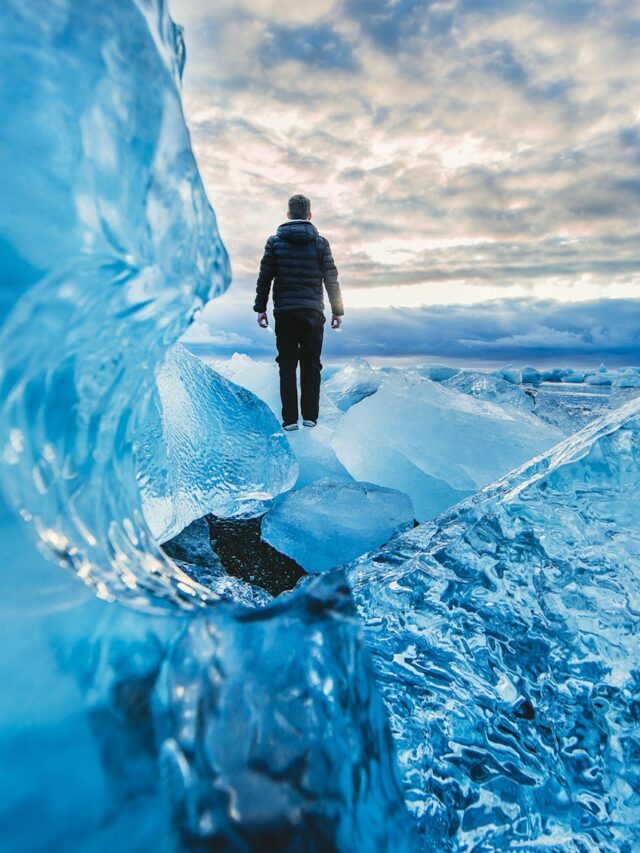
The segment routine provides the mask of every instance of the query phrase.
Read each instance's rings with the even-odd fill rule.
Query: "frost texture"
[[[338,457],[354,478],[398,489],[411,495],[418,521],[430,518],[556,443],[563,437],[561,433],[526,412],[467,397],[418,376],[408,374],[391,376],[375,394],[349,409],[337,424],[332,443]]]
[[[157,540],[163,542],[177,534],[193,521],[208,513],[225,517],[249,513],[263,502],[290,488],[297,479],[298,467],[284,434],[269,408],[259,399],[245,389],[221,377],[180,345],[175,345],[169,352],[157,376],[157,397],[136,446],[138,473],[146,519]]]
[[[412,811],[427,831],[440,826],[445,836],[456,835],[450,848],[459,850],[545,849],[579,851],[632,851],[640,842],[640,760],[638,748],[640,570],[640,403],[634,400],[436,521],[403,535],[372,558],[364,558],[348,571],[391,719]]]
[[[279,551],[293,558],[308,572],[322,572],[349,561],[389,540],[392,536],[413,526],[414,514],[411,499],[404,493],[367,483],[341,482],[326,478],[318,481],[288,495],[273,509],[266,514],[262,521],[262,538]]]

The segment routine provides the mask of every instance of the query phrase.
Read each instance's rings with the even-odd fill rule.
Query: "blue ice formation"
[[[502,379],[515,385],[521,384],[523,380],[522,370],[513,366],[514,365],[509,364],[498,369],[493,372],[494,375]]]
[[[548,368],[542,371],[542,380],[545,382],[552,382],[556,383],[562,381],[563,377],[567,376],[573,373],[573,369],[568,367],[554,367],[552,368]]]
[[[350,407],[376,392],[383,379],[383,374],[372,369],[366,359],[358,357],[352,360],[323,384],[323,388],[333,401],[340,411],[345,411]]]
[[[319,479],[327,477],[342,480],[353,479],[345,467],[338,459],[331,445],[333,427],[340,413],[332,398],[322,385],[320,403],[322,414],[321,422],[312,430],[302,430],[286,433],[286,437],[293,452],[298,466],[298,477],[295,484],[297,490]],[[217,371],[230,380],[248,390],[267,403],[277,417],[281,416],[278,369],[275,361],[271,360],[267,363],[255,360],[245,354],[235,353],[228,361],[217,361],[213,365]]]
[[[640,401],[635,400],[601,419],[431,523],[404,534],[378,552],[355,563],[348,572],[391,721],[410,808],[424,832],[442,831],[442,850],[553,849],[567,851],[633,851],[640,843],[640,753],[638,746],[640,695],[640,502]]]
[[[539,384],[542,380],[542,373],[537,368],[530,366],[525,366],[522,370],[522,383],[528,383]]]
[[[298,474],[298,465],[278,422],[266,404],[250,392],[220,376],[178,343],[169,352],[157,375],[157,393],[153,396],[147,420],[140,432],[135,448],[145,517],[157,541],[163,542],[173,537],[193,521],[210,512],[223,517],[249,513],[294,484]]]
[[[157,726],[162,774],[166,782],[171,821],[182,838],[212,845],[201,849],[297,851],[396,851],[406,853],[415,849],[415,835],[403,802],[387,721],[372,675],[370,659],[361,642],[361,629],[343,571],[313,579],[302,591],[259,611],[235,612],[222,605],[213,619],[199,616],[186,625],[167,656],[156,690]]]
[[[447,365],[436,363],[428,363],[419,365],[412,369],[420,375],[435,382],[443,382],[455,376],[459,371],[459,369]]]
[[[615,389],[634,388],[640,388],[640,369],[632,367],[627,367],[620,371],[618,375],[612,383]]]
[[[412,497],[418,522],[432,517],[561,440],[563,433],[524,410],[499,405],[458,393],[411,372],[391,375],[375,393],[350,408],[337,423],[331,443],[339,459],[354,478],[406,492]]]
[[[504,405],[509,405],[529,411],[534,408],[534,401],[525,391],[511,383],[490,373],[468,370],[462,370],[455,375],[442,383],[443,387],[481,399]]]
[[[381,545],[395,535],[413,526],[414,516],[413,506],[409,496],[401,492],[364,482],[344,481],[323,478],[301,489],[290,493],[262,518],[262,538],[279,551],[292,558],[309,573],[323,572],[352,560],[364,553]]]
[[[179,627],[179,619],[167,613],[157,617],[98,599],[95,592],[39,554],[26,534],[25,524],[10,511],[0,496],[0,574],[3,592],[0,598],[0,679],[4,688],[0,709],[0,836],[3,853],[62,850],[155,849],[163,835],[160,820],[163,810],[153,738],[153,720],[148,712],[155,681],[172,639]]]
[[[70,567],[105,598],[124,597],[142,607],[177,600],[196,605],[209,597],[162,554],[144,521],[132,449],[138,430],[147,417],[157,371],[168,347],[182,334],[204,302],[225,290],[229,282],[228,259],[198,173],[182,113],[179,85],[183,48],[180,30],[173,24],[163,2],[57,2],[8,0],[2,7],[0,38],[10,75],[3,75],[0,92],[4,120],[0,162],[5,202],[0,213],[0,265],[3,270],[3,326],[0,339],[1,475],[10,497],[54,559]]]

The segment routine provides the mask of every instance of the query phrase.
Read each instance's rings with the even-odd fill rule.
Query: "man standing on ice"
[[[331,329],[340,328],[344,312],[337,272],[328,240],[320,235],[311,221],[310,199],[302,195],[294,195],[288,200],[288,221],[279,226],[276,234],[268,238],[258,276],[254,309],[258,314],[257,321],[262,328],[268,328],[266,308],[272,281],[277,357],[279,367],[282,408],[282,425],[285,430],[298,430],[298,400],[296,370],[300,362],[300,406],[304,426],[316,427],[319,412],[320,376],[322,370],[321,355],[325,319],[323,293],[323,281],[326,288],[332,311]]]

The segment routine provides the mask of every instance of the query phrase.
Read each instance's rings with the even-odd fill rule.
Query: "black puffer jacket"
[[[273,291],[274,313],[303,308],[324,311],[323,280],[327,291],[333,314],[341,316],[344,312],[338,279],[338,272],[332,256],[328,240],[320,235],[314,225],[306,220],[290,220],[279,226],[276,235],[268,237],[258,276],[254,311],[265,312],[272,281],[274,281]]]

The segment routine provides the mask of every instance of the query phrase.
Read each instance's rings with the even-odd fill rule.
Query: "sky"
[[[185,113],[199,167],[231,260],[233,280],[228,293],[206,306],[185,339],[223,354],[241,351],[269,358],[274,348],[273,334],[258,328],[252,307],[258,266],[266,239],[286,218],[287,197],[300,191],[311,198],[314,224],[331,243],[346,307],[343,329],[326,333],[325,358],[425,356],[446,360],[634,364],[640,360],[640,5],[624,0],[299,0],[169,0],[173,18],[184,27],[187,57],[183,86]]]

